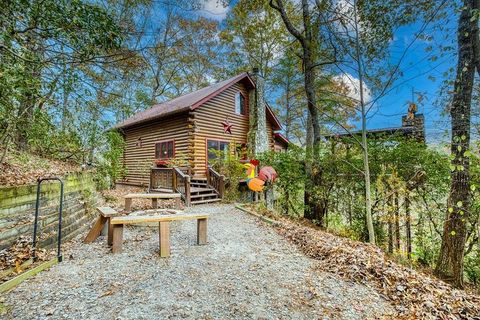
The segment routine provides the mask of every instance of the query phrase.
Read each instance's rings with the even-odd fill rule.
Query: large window
[[[229,151],[229,142],[224,141],[212,140],[207,140],[207,144],[208,160],[209,163],[213,160],[217,159],[217,154],[222,154],[226,157]]]
[[[168,141],[164,141],[158,142],[155,145],[155,158],[158,159],[170,159],[174,157],[174,143],[173,139]]]
[[[238,114],[245,115],[246,113],[246,111],[245,98],[241,92],[237,92],[235,96],[235,113]]]

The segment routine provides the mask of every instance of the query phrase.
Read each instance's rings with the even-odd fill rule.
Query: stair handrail
[[[211,187],[212,187],[218,192],[220,199],[223,199],[224,194],[225,190],[225,185],[226,177],[218,172],[211,166],[209,164],[207,172],[207,184]]]
[[[174,173],[172,181],[172,187],[174,191],[179,192],[183,195],[185,202],[185,206],[190,206],[191,202],[191,179],[190,175],[187,174],[177,167],[173,167]],[[178,186],[179,179],[183,182],[184,186],[184,190],[180,189]]]

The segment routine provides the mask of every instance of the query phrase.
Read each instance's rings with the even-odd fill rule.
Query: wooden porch
[[[220,174],[209,165],[206,178],[194,178],[190,168],[169,167],[165,168],[151,168],[149,186],[149,192],[156,193],[169,193],[176,192],[181,194],[186,206],[198,204],[217,202],[222,200],[224,195],[225,189],[226,177]]]

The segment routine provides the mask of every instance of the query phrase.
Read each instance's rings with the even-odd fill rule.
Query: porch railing
[[[220,198],[223,199],[225,191],[225,189],[226,179],[224,175],[222,175],[216,171],[210,166],[208,166],[207,175],[207,184],[213,188],[218,192]]]
[[[172,168],[151,168],[150,177],[149,191],[172,192],[177,192],[181,194],[185,202],[186,206],[190,206],[191,199],[190,182],[190,175],[179,168],[176,167]],[[186,169],[187,172],[191,172],[190,169]]]
[[[149,190],[152,191],[174,191],[173,186],[173,168],[151,168]]]

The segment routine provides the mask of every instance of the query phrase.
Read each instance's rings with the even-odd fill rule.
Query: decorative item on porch
[[[224,119],[226,120],[222,122],[223,128],[224,129],[224,133],[227,133],[232,134],[231,130],[233,125],[233,124],[229,122],[228,117],[228,116]]]
[[[258,177],[255,177],[256,168],[259,164],[259,160],[253,159],[248,163],[244,164],[244,166],[247,170],[246,172],[247,178],[246,182],[249,189],[255,192],[262,192],[264,187],[265,183],[269,183],[273,184],[276,179],[278,175],[273,167],[269,166],[264,167],[260,169]]]

